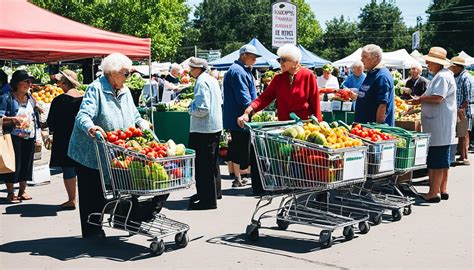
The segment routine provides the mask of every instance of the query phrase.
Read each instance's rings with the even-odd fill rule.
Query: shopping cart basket
[[[336,229],[343,228],[349,233],[351,227],[355,224],[364,223],[362,233],[368,232],[368,215],[358,215],[356,219],[350,216],[338,214],[328,210],[330,203],[326,202],[326,207],[308,207],[308,205],[298,203],[301,197],[313,193],[317,193],[365,181],[366,167],[366,146],[337,149],[333,149],[280,135],[285,128],[298,124],[297,121],[283,121],[285,122],[255,123],[246,124],[250,130],[252,141],[254,145],[258,168],[261,178],[263,190],[281,193],[274,195],[261,197],[257,204],[250,223],[247,227],[246,233],[251,240],[257,240],[259,235],[258,230],[261,226],[260,219],[268,217],[268,213],[276,213],[277,223],[282,230],[291,223],[303,224],[323,228],[319,239],[323,247],[329,247],[332,243],[331,233]],[[278,208],[264,211],[259,214],[263,208],[272,204],[273,198],[282,197]]]
[[[184,248],[190,240],[186,232],[190,229],[188,225],[168,218],[161,214],[153,214],[153,218],[140,222],[132,219],[132,196],[153,196],[167,194],[182,189],[189,188],[194,182],[194,164],[195,154],[193,150],[187,149],[185,155],[155,159],[131,150],[106,142],[99,134],[95,141],[96,153],[104,196],[108,200],[101,213],[93,213],[89,215],[88,222],[95,225],[109,227],[129,232],[131,235],[136,234],[151,237],[153,240],[150,246],[151,253],[159,255],[164,252],[165,246],[162,238],[175,234],[176,246]],[[116,161],[124,161],[119,163]]]

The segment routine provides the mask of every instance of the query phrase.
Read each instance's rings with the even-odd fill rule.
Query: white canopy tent
[[[421,64],[423,65],[421,66],[426,66],[426,62],[425,61],[423,58],[423,56],[419,51],[415,49],[410,55]]]
[[[464,58],[467,65],[468,66],[472,65],[473,63],[474,65],[474,58],[469,55],[463,51],[461,51],[461,54],[460,52],[459,57],[463,57]]]
[[[382,57],[382,61],[384,62],[387,67],[390,67],[402,69],[409,69],[414,64],[418,63],[418,61],[408,53],[405,49],[395,51],[391,52],[384,52]],[[354,52],[350,55],[342,59],[335,61],[332,65],[337,67],[346,66],[351,66],[355,62],[361,59],[362,48],[359,48]]]
[[[151,73],[154,74],[163,74],[168,72],[171,65],[171,63],[170,62],[160,63],[156,62],[152,62],[151,69]],[[149,76],[150,68],[150,66],[146,65],[137,65],[132,67],[145,76]]]

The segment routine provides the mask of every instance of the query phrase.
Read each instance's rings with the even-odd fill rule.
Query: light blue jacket
[[[126,86],[120,92],[116,98],[112,87],[105,76],[101,76],[89,85],[87,89],[76,118],[68,149],[68,156],[84,166],[94,169],[98,169],[96,154],[96,150],[92,139],[88,134],[88,130],[95,125],[99,126],[106,131],[111,131],[119,129],[124,129],[136,125],[142,128],[149,128],[148,124],[140,115],[134,104],[130,91]]]
[[[194,99],[190,105],[189,112],[191,116],[190,123],[190,132],[205,133],[213,133],[221,131],[223,129],[222,118],[222,97],[220,87],[218,82],[215,78],[211,77],[208,73],[204,72],[196,80],[194,88]]]

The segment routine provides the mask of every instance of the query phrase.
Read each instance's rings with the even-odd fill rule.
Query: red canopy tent
[[[105,56],[113,52],[120,52],[134,59],[148,59],[150,55],[150,48],[151,40],[147,38],[140,38],[111,32],[92,27],[60,16],[38,7],[26,1],[16,0],[1,0],[0,5],[0,59],[7,60],[17,60],[39,62],[63,61]]]

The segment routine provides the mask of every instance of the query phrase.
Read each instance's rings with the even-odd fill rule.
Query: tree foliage
[[[183,38],[183,29],[188,18],[189,8],[185,3],[185,0],[159,0],[137,1],[115,0],[117,1],[87,0],[78,1],[70,0],[32,0],[33,3],[62,16],[93,26],[110,31],[141,37],[150,37],[152,40],[152,59],[165,60],[171,58],[175,53]]]
[[[194,27],[200,31],[200,38],[199,47],[203,49],[214,49],[219,48],[223,49],[223,54],[227,54],[256,37],[266,48],[271,48],[271,24],[272,22],[271,9],[272,0],[255,0],[250,2],[247,0],[205,0],[198,5],[194,14]],[[292,2],[298,6],[298,43],[308,47],[314,47],[315,42],[322,36],[322,30],[309,5],[303,0],[295,0]]]
[[[341,17],[330,20],[326,22],[326,30],[323,35],[322,42],[319,46],[320,46],[321,50],[321,57],[326,58],[324,59],[334,60],[342,58],[350,54],[354,51],[361,46],[361,44],[358,37],[359,33],[358,26],[356,22],[351,22],[345,19],[343,15]]]
[[[427,11],[429,17],[427,22],[423,29],[422,33],[425,38],[424,47],[426,52],[432,46],[440,46],[446,49],[450,55],[456,55],[463,50],[470,54],[474,54],[474,44],[472,41],[472,36],[474,33],[474,4],[472,0],[433,0]]]
[[[410,51],[411,47],[411,34],[409,33],[401,15],[401,10],[396,6],[394,1],[387,1],[383,0],[378,4],[376,0],[372,0],[371,2],[362,8],[359,17],[360,42],[365,45],[371,43],[376,44],[383,48],[384,50],[391,51],[404,48]]]

